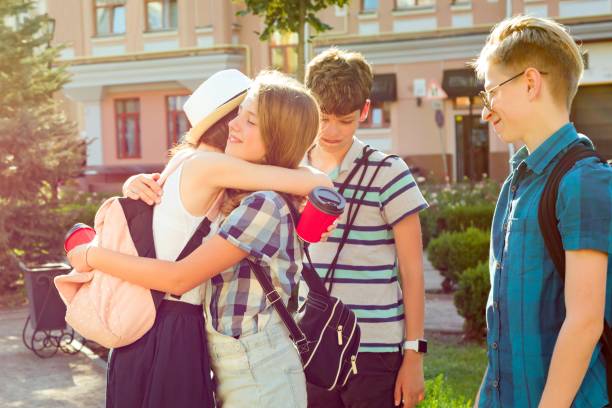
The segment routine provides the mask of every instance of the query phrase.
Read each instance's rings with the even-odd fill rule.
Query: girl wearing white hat
[[[184,206],[183,213],[204,214],[209,211],[218,193],[226,188],[220,211],[226,216],[215,236],[209,238],[189,256],[178,262],[171,262],[177,255],[165,257],[168,261],[134,257],[95,247],[81,246],[68,253],[71,263],[80,271],[97,269],[144,287],[189,297],[196,291],[195,299],[201,299],[201,283],[212,278],[211,284],[207,286],[207,328],[209,348],[214,371],[218,381],[217,402],[226,407],[306,407],[305,380],[299,356],[284,326],[266,299],[262,289],[251,272],[247,258],[258,263],[269,273],[276,288],[285,303],[299,279],[302,267],[302,246],[293,230],[290,211],[285,200],[298,201],[294,196],[282,197],[273,191],[261,191],[251,194],[239,190],[255,190],[269,188],[303,196],[316,185],[332,185],[328,179],[296,169],[309,146],[313,143],[318,130],[318,107],[316,101],[302,85],[278,73],[269,73],[258,76],[241,106],[238,116],[229,122],[229,137],[225,155],[208,152],[199,152],[180,164],[182,175],[177,171],[164,184],[164,198],[159,206],[173,202],[168,193],[174,176],[176,180],[174,190]],[[249,164],[238,159],[261,165]]]

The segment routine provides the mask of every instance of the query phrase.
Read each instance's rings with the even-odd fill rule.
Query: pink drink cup
[[[94,229],[87,225],[82,223],[77,223],[70,229],[66,235],[64,246],[65,251],[68,252],[75,247],[79,245],[89,243],[94,239],[96,234]]]
[[[305,241],[311,243],[319,242],[322,234],[326,232],[328,228],[342,213],[346,204],[345,198],[333,189],[322,187],[317,187],[309,194],[307,203],[301,215],[300,220],[296,229],[297,234]]]

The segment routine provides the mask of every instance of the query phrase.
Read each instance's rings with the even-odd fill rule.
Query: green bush
[[[491,226],[495,205],[482,203],[484,204],[479,204],[467,206],[448,207],[441,211],[441,218],[439,222],[439,226],[442,231],[463,231],[470,227],[474,227],[483,230],[487,230],[491,228]]]
[[[425,387],[426,387],[425,398],[421,403],[416,406],[419,408],[471,408],[472,402],[464,397],[462,396],[456,396],[451,387],[445,383],[443,374],[441,374],[430,380],[426,380]]]
[[[75,222],[82,222],[93,226],[94,216],[99,207],[110,194],[86,193],[70,189],[64,189],[59,195],[57,204],[53,207],[43,207],[37,202],[20,202],[16,205],[7,221],[11,228],[10,242],[11,248],[10,254],[0,257],[0,293],[13,291],[17,288],[16,283],[20,278],[20,273],[16,261],[19,260],[27,264],[33,264],[51,262],[61,260],[64,256],[63,241],[67,231]]]
[[[495,205],[491,203],[481,203],[480,204],[440,207],[432,207],[420,213],[421,224],[424,246],[426,247],[433,238],[437,237],[443,232],[454,232],[463,231],[470,227],[475,227],[482,230],[490,229],[492,221]]]
[[[500,183],[489,179],[477,183],[465,182],[458,183],[451,185],[435,185],[425,184],[421,186],[421,191],[430,205],[428,209],[420,213],[423,241],[425,248],[429,244],[430,240],[437,237],[444,231],[462,231],[471,225],[484,230],[490,228],[495,205],[500,189]]]
[[[487,260],[489,251],[489,232],[471,227],[461,232],[445,232],[435,239],[431,240],[427,248],[427,255],[429,260],[436,269],[453,284],[457,283],[460,274],[465,270],[476,265],[480,262]]]
[[[459,314],[465,318],[464,331],[467,338],[482,339],[486,333],[486,325],[485,310],[490,288],[490,279],[488,265],[486,262],[481,262],[475,267],[466,269],[460,276],[458,284],[458,288],[454,296],[454,302]]]
[[[467,180],[450,185],[442,184],[424,184],[420,185],[421,191],[429,203],[433,206],[439,206],[443,208],[455,206],[465,206],[483,204],[495,204],[501,188],[501,184],[494,180],[486,179],[479,182],[471,182]]]

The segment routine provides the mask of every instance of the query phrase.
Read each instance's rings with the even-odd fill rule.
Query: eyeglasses
[[[487,110],[491,111],[492,109],[491,100],[493,92],[497,89],[502,86],[523,75],[527,71],[525,70],[520,73],[504,81],[487,91],[481,91],[479,94],[482,100],[484,105]],[[546,72],[540,72],[541,75],[546,75]]]

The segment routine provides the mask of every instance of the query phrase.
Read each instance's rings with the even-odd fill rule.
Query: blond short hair
[[[550,19],[527,16],[517,16],[505,20],[494,26],[478,58],[471,64],[476,71],[478,76],[482,78],[487,67],[491,64],[499,65],[505,69],[512,69],[518,71],[531,67],[548,74],[550,88],[552,96],[560,102],[564,102],[569,110],[578,89],[578,85],[583,73],[584,65],[580,49],[568,32],[565,26]]]
[[[362,54],[355,52],[349,52],[332,47],[319,54],[311,60],[307,67],[305,83],[317,99],[323,113],[343,116],[355,111],[362,109],[371,92],[373,80],[373,75],[371,67]]]

